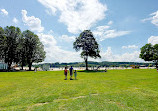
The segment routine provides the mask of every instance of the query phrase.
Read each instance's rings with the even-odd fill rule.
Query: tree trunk
[[[24,61],[22,56],[22,61],[21,68],[23,71]]]
[[[32,62],[30,63],[29,64],[29,71],[31,71]]]
[[[157,69],[158,67],[158,61],[156,59],[155,63]]]
[[[23,71],[23,62],[21,68]]]
[[[8,71],[10,71],[11,67],[11,63],[9,61],[8,63]]]
[[[85,62],[86,66],[86,70],[88,70],[88,57],[86,57]]]
[[[22,61],[21,68],[23,71],[24,69],[24,65],[26,65],[26,63],[25,59],[22,59],[21,63]]]

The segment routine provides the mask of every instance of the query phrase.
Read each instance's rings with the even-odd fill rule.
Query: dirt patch
[[[72,99],[73,100],[81,98],[85,98],[89,96],[88,95],[86,96],[82,96],[74,97],[66,99],[62,98],[64,99],[55,99],[52,101],[55,102],[66,101]],[[26,111],[31,111],[32,108],[36,106],[41,106],[46,104],[53,103],[51,102],[45,102],[43,103],[37,103],[28,107]],[[99,94],[89,94],[92,96],[97,96]]]
[[[74,99],[85,98],[87,96],[80,96],[71,98],[69,99]]]
[[[32,105],[27,108],[27,111],[31,111],[32,108],[36,106],[41,106],[47,104],[49,104],[49,102],[44,102],[46,103],[39,103]]]
[[[119,107],[123,107],[121,108],[126,109],[135,110],[133,108],[126,106],[123,104],[119,102],[115,101],[114,101],[107,99],[107,103],[114,104],[115,104]]]
[[[68,99],[55,99],[54,102],[65,101],[70,100]]]
[[[97,96],[99,94],[95,93],[97,94],[90,94],[93,96]]]

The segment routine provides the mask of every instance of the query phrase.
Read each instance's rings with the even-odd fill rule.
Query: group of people
[[[77,71],[75,70],[74,72],[72,65],[69,69],[70,73],[70,80],[73,80],[72,75],[73,77],[73,72],[74,74],[75,79],[77,79]],[[63,80],[67,80],[68,71],[66,66],[64,71],[65,79]]]

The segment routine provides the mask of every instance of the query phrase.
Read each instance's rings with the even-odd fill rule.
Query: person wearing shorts
[[[67,71],[68,73],[67,68],[66,66],[64,71],[65,79],[63,80],[67,80]]]
[[[74,74],[76,80],[77,78],[77,71],[75,69]]]

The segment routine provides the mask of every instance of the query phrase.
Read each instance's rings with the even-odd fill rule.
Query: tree
[[[31,69],[32,63],[34,62],[39,63],[37,62],[42,62],[44,60],[45,56],[44,46],[43,45],[40,41],[37,35],[32,32],[28,30],[27,30],[23,32],[22,35],[24,39],[23,48],[25,48],[26,56],[26,60],[28,64],[29,68],[30,71]]]
[[[26,39],[22,36],[24,35],[21,35],[18,40],[18,44],[19,43],[17,48],[18,50],[17,54],[18,52],[18,58],[19,60],[18,59],[20,66],[21,64],[21,68],[23,71],[23,66],[27,65],[26,54],[25,40]]]
[[[81,50],[80,49],[82,50],[81,55],[82,58],[84,58],[86,65],[86,70],[88,70],[88,56],[96,59],[97,58],[101,58],[100,54],[98,53],[100,53],[98,44],[93,35],[91,31],[89,30],[85,30],[78,36],[80,37],[77,37],[75,42],[73,44],[73,48],[77,51]]]
[[[156,44],[153,46],[154,50],[153,53],[154,51],[153,56],[153,61],[155,64],[157,69],[158,67],[158,44]]]
[[[4,60],[4,49],[6,46],[5,47],[6,43],[5,45],[6,37],[4,35],[4,30],[1,26],[0,29],[0,59],[1,61]]]
[[[141,48],[141,52],[139,57],[145,60],[146,61],[153,61],[155,64],[157,69],[158,67],[158,44],[155,44],[153,47],[153,45],[149,43],[150,44],[147,44]]]
[[[14,62],[16,63],[18,62],[17,51],[17,44],[18,46],[17,40],[19,37],[21,33],[21,31],[18,27],[10,26],[10,27],[8,26],[4,28],[4,31],[1,27],[0,29],[0,33],[1,45],[0,44],[1,53],[0,55],[2,60],[6,63],[8,64],[8,70],[12,69],[11,68],[11,64]]]

